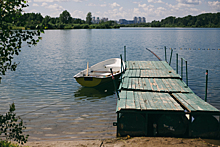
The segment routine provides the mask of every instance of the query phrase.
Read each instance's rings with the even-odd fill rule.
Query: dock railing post
[[[126,62],[126,46],[124,46],[124,62]]]
[[[166,50],[166,46],[164,46],[165,50],[165,61],[167,62]]]
[[[181,77],[183,81],[183,61],[184,59],[186,66],[185,64],[186,68],[186,74],[185,72],[186,76],[186,84],[188,87],[188,73],[187,64],[187,60],[186,60],[183,58],[181,58]]]
[[[206,70],[206,85],[205,89],[206,87],[205,92],[205,102],[207,102],[207,95],[208,83],[208,70]]]
[[[115,91],[119,100],[120,100],[119,95],[116,84],[115,79],[113,73],[112,68],[110,68],[110,71],[112,75],[113,84],[114,84]]]
[[[121,81],[122,79],[122,69],[124,71],[123,61],[122,56],[120,53],[121,63]]]
[[[181,77],[183,81],[183,58],[181,58]]]
[[[186,67],[186,83],[188,87],[188,74],[187,65],[187,61],[185,61]]]
[[[178,53],[176,53],[176,72],[178,75]]]
[[[171,52],[169,64],[170,66],[172,58],[173,49],[171,47]]]

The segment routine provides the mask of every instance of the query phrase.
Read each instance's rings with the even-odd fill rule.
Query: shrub
[[[0,133],[1,137],[6,137],[6,144],[8,140],[18,141],[17,142],[21,144],[22,144],[26,143],[29,135],[24,136],[23,134],[22,136],[23,130],[23,129],[27,129],[25,128],[27,127],[23,126],[23,120],[19,118],[21,117],[16,117],[16,114],[14,113],[15,109],[15,106],[13,102],[10,106],[9,112],[4,116],[5,115],[0,115]]]

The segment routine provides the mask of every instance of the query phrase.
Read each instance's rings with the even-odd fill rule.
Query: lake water
[[[160,58],[164,60],[164,46],[168,47],[167,54],[167,59],[170,59],[170,48],[174,48],[171,66],[176,70],[176,52],[179,56],[179,66],[180,64],[180,58],[183,57],[188,61],[188,67],[189,87],[199,96],[204,100],[205,94],[205,71],[209,69],[208,98],[208,102],[220,110],[220,33],[220,29],[205,29],[183,28],[124,28],[120,29],[88,30],[46,30],[42,36],[43,38],[37,46],[29,48],[24,46],[20,55],[15,58],[15,61],[20,63],[15,72],[7,72],[0,85],[0,113],[6,113],[9,109],[9,104],[14,102],[16,106],[16,112],[24,121],[27,127],[26,133],[30,135],[29,140],[64,140],[85,139],[112,138],[116,136],[116,128],[111,124],[116,121],[116,97],[112,88],[107,90],[103,89],[83,88],[76,82],[73,76],[80,71],[86,68],[87,61],[91,65],[110,58],[120,57],[123,52],[124,46],[127,46],[127,60],[142,60],[157,61],[157,58],[150,53],[146,48],[150,49],[157,54]]]

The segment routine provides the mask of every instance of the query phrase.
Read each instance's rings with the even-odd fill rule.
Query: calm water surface
[[[15,72],[7,72],[0,85],[0,113],[4,113],[8,111],[10,103],[14,102],[16,106],[16,113],[21,116],[27,127],[26,132],[30,135],[29,140],[63,140],[84,139],[113,138],[116,134],[116,128],[111,125],[116,121],[116,115],[115,111],[116,105],[116,97],[112,88],[108,89],[103,89],[83,88],[74,80],[73,76],[80,71],[86,68],[87,61],[91,65],[110,58],[120,57],[123,52],[123,47],[127,45],[127,60],[156,60],[158,59],[145,49],[149,48],[164,60],[164,46],[174,49],[171,65],[176,70],[176,53],[179,53],[179,60],[182,56],[188,61],[189,87],[199,96],[204,100],[205,90],[205,71],[209,69],[208,102],[220,110],[220,49],[220,29],[210,29],[160,28],[125,28],[121,29],[101,30],[48,30],[42,35],[43,39],[37,46],[30,48],[24,46],[20,55],[15,58],[15,61],[20,63]],[[169,59],[171,50],[167,50],[167,58]]]

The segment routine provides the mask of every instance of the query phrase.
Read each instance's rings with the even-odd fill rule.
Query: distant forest
[[[160,21],[155,20],[149,23],[133,24],[124,25],[118,24],[114,21],[101,22],[98,24],[92,24],[91,22],[91,18],[92,16],[90,12],[87,15],[86,20],[84,20],[77,18],[72,18],[70,14],[67,10],[66,10],[61,13],[59,17],[54,18],[54,17],[47,16],[43,17],[40,13],[27,13],[21,14],[21,17],[12,23],[13,22],[5,22],[3,23],[8,23],[9,27],[16,29],[35,29],[39,27],[46,29],[108,29],[112,28],[129,27],[192,27],[213,28],[219,28],[220,26],[220,12],[216,13],[209,13],[201,14],[197,16],[193,16],[189,15],[185,17],[182,18],[170,16]]]

